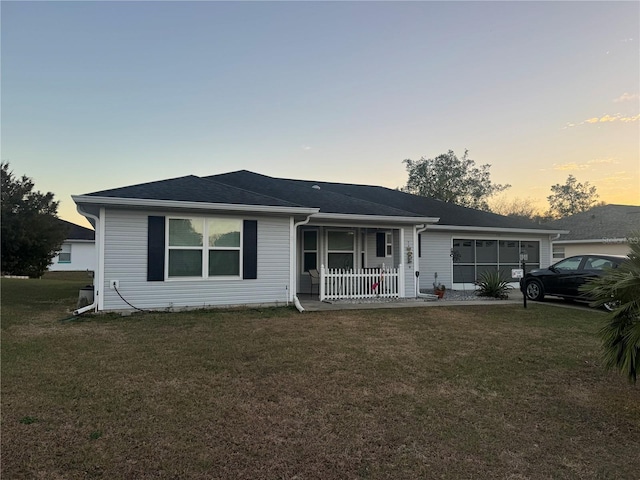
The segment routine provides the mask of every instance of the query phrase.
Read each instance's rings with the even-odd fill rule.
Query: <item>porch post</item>
[[[427,224],[421,224],[419,225],[415,225],[414,236],[414,258],[415,270],[417,274],[414,271],[415,283],[415,294],[416,298],[419,297],[420,291],[420,282],[421,264],[421,260],[420,253],[422,248],[421,241],[421,234],[427,230]]]
[[[103,292],[105,288],[105,233],[106,211],[105,207],[101,207],[99,211],[99,220],[96,224],[95,238],[97,246],[96,248],[98,255],[96,259],[98,272],[97,285],[97,290],[94,286],[94,290],[97,295],[97,311],[104,311],[104,297]],[[95,273],[94,275],[94,285],[96,285]]]
[[[320,278],[319,293],[320,301],[324,301],[326,293],[325,290],[325,268],[324,264],[322,264],[320,270]]]
[[[413,254],[414,266],[414,294],[417,299],[419,295],[419,272],[420,268],[419,261],[419,255],[418,255],[420,247],[418,244],[418,225],[415,225],[413,229]]]
[[[405,283],[403,266],[404,264],[405,235],[404,234],[404,226],[399,227],[399,244],[400,242],[399,254],[400,258],[399,259],[398,272],[399,276],[398,283],[398,296],[401,298],[405,297],[404,287]]]
[[[297,295],[297,284],[296,280],[297,264],[297,228],[293,216],[290,219],[290,242],[289,246],[290,258],[289,287],[288,301],[293,302],[293,298]]]

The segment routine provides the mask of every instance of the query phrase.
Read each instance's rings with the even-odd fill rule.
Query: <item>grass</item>
[[[127,478],[376,479],[385,478],[637,479],[637,455],[640,450],[640,391],[616,373],[602,369],[597,331],[606,316],[598,311],[568,309],[533,303],[527,310],[510,305],[304,313],[287,308],[201,311],[174,313],[87,316],[64,322],[77,299],[79,283],[73,280],[2,280],[2,478]]]

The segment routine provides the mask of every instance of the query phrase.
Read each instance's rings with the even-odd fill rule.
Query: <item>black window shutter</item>
[[[418,234],[418,256],[420,259],[422,251],[422,247],[421,234]]]
[[[148,254],[147,277],[147,281],[164,281],[165,246],[165,216],[148,216]]]
[[[243,231],[243,279],[257,279],[257,220],[244,220]]]
[[[386,233],[384,232],[377,232],[376,235],[376,256],[379,257],[385,257],[386,255]]]

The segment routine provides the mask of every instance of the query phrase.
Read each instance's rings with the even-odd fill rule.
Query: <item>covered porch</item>
[[[321,301],[330,300],[379,298],[403,298],[415,296],[415,282],[408,285],[407,279],[414,279],[414,250],[416,226],[368,226],[358,227],[339,225],[306,225],[298,229],[297,236],[297,294],[316,298]]]

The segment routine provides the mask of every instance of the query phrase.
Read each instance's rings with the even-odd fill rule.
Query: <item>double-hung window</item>
[[[168,269],[167,274],[168,278],[197,277],[240,276],[241,268],[242,225],[241,219],[225,218],[168,218]]]
[[[554,260],[559,260],[565,258],[565,247],[561,245],[553,245],[553,247],[552,256]]]
[[[385,239],[386,239],[385,246],[385,251],[386,257],[392,257],[393,255],[393,232],[386,232]]]
[[[60,251],[58,254],[58,263],[71,263],[71,244],[67,243],[63,243]]]
[[[240,276],[240,259],[242,222],[238,219],[211,218],[207,220],[208,245],[209,249],[208,270],[208,276]]]
[[[203,263],[203,242],[204,220],[196,218],[170,218],[168,232],[168,277],[201,277],[203,271],[202,267]]]
[[[303,233],[303,271],[307,272],[310,270],[317,269],[318,238],[318,230],[305,230]]]
[[[349,270],[354,268],[355,233],[352,231],[336,231],[327,231],[327,260],[328,268],[335,268]]]

